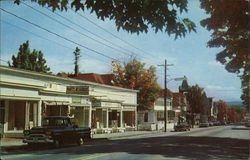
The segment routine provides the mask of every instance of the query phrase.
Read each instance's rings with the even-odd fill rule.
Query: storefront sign
[[[72,99],[72,103],[76,104],[80,104],[81,102],[81,98],[77,97],[73,98]]]

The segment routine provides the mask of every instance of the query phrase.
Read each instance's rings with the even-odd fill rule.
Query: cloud
[[[236,88],[231,86],[226,86],[212,85],[207,85],[205,88],[209,90],[236,90]]]
[[[209,61],[208,64],[210,66],[223,66],[220,62],[216,61]]]

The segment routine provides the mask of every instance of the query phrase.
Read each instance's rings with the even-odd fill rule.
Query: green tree
[[[118,30],[122,29],[127,31],[131,33],[137,33],[148,32],[149,27],[153,28],[155,32],[161,31],[165,32],[169,35],[175,35],[176,38],[184,36],[188,32],[195,31],[195,25],[192,21],[187,18],[181,18],[180,15],[183,11],[186,12],[188,11],[187,6],[188,0],[123,0],[84,0],[86,1],[74,0],[70,1],[66,0],[32,0],[30,1],[35,2],[42,6],[47,6],[53,10],[53,11],[58,10],[64,11],[70,8],[74,9],[76,11],[82,10],[83,11],[87,9],[92,13],[94,12],[99,19],[103,20],[107,19],[114,20]],[[22,0],[15,0],[15,3],[20,4]]]
[[[192,126],[193,126],[195,122],[194,119],[194,114],[199,114],[203,113],[204,97],[204,93],[205,93],[203,88],[200,87],[196,84],[195,86],[191,86],[189,87],[187,92],[186,95],[189,106],[189,108],[190,116],[188,113],[187,118],[188,119],[191,121]]]
[[[46,61],[43,56],[43,53],[40,51],[35,50],[35,48],[31,53],[29,46],[29,41],[26,41],[26,42],[21,45],[20,44],[19,50],[16,56],[14,54],[12,57],[12,65],[10,61],[8,63],[10,67],[18,68],[23,69],[39,72],[48,73],[50,73],[50,68],[46,65]]]
[[[114,85],[126,88],[134,89],[140,91],[137,95],[138,105],[138,110],[147,110],[152,108],[154,103],[159,96],[160,87],[159,86],[157,82],[157,78],[155,73],[157,69],[153,66],[148,67],[150,68],[145,68],[145,63],[141,63],[141,62],[135,59],[130,60],[132,61],[123,64],[115,63],[114,61],[113,66],[113,76],[114,74],[113,81]]]

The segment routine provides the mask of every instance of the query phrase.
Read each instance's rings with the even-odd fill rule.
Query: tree
[[[217,121],[218,120],[221,122],[225,121],[227,118],[227,114],[228,110],[227,112],[228,107],[226,103],[227,102],[222,101],[224,100],[219,100],[217,105],[218,109]]]
[[[157,78],[155,73],[157,69],[153,66],[148,67],[150,68],[145,68],[145,63],[141,63],[141,62],[133,58],[130,62],[122,64],[116,63],[118,62],[113,62],[113,76],[114,74],[113,81],[114,85],[126,88],[134,89],[140,91],[137,95],[138,105],[137,109],[140,110],[147,110],[151,109],[154,103],[158,97],[159,95],[160,88],[157,82]]]
[[[249,20],[250,16],[249,11],[249,0],[209,0],[203,1],[201,0],[201,8],[205,9],[206,13],[211,16],[201,21],[201,25],[206,28],[210,31],[212,31],[212,39],[208,43],[208,47],[221,47],[224,49],[216,55],[216,59],[223,64],[224,64],[226,69],[230,72],[240,72],[240,69],[244,69],[247,64],[249,60],[248,57],[250,53],[249,39],[250,35],[249,28]]]
[[[246,66],[246,68],[241,76],[242,83],[241,84],[242,92],[241,99],[243,100],[243,104],[245,105],[248,112],[250,113],[250,64]]]
[[[189,87],[187,92],[186,94],[187,100],[189,104],[189,110],[190,114],[187,114],[187,118],[189,122],[190,120],[192,125],[193,126],[195,122],[194,117],[195,119],[194,115],[197,114],[201,114],[203,110],[204,98],[204,93],[205,93],[203,88],[200,87],[196,84],[195,86],[191,86]]]
[[[246,112],[246,108],[245,108],[242,106],[235,105],[230,107],[237,113],[237,117],[238,119],[237,120],[238,122],[243,120],[245,116]]]
[[[204,95],[203,96],[204,92],[204,89],[200,87],[196,84],[195,86],[190,86],[186,95],[187,97],[187,101],[189,102],[190,112],[193,113],[201,113],[202,109],[202,107],[201,109],[203,101]]]
[[[84,0],[86,1],[74,0],[70,1],[66,0],[32,0],[30,1],[35,2],[42,6],[47,6],[53,10],[53,11],[58,10],[64,11],[70,8],[74,9],[76,11],[82,10],[83,11],[87,9],[92,13],[94,12],[99,19],[103,20],[107,19],[114,20],[118,30],[122,29],[131,33],[137,33],[148,32],[148,28],[151,27],[153,28],[155,32],[162,31],[168,33],[168,35],[175,35],[175,38],[184,36],[188,32],[195,31],[195,25],[192,21],[187,18],[180,18],[180,13],[188,11],[187,6],[188,0],[124,0],[126,1],[118,0]],[[15,0],[15,4],[20,4],[22,0]]]
[[[241,76],[242,84],[242,95],[241,97],[249,111],[250,107],[248,106],[250,105],[249,88],[250,82],[249,78],[250,74],[250,42],[249,21],[250,17],[249,8],[249,0],[211,0],[203,1],[201,0],[201,8],[203,8],[210,17],[207,18],[201,21],[201,25],[205,27],[210,31],[212,31],[212,39],[208,43],[208,47],[221,47],[224,49],[216,55],[217,62],[218,61],[225,65],[226,70],[230,72],[237,73],[244,72]]]
[[[79,64],[80,54],[80,50],[77,46],[74,52],[73,51],[74,57],[75,71],[75,75],[76,77],[79,73]]]
[[[35,50],[35,48],[31,53],[29,46],[29,41],[26,41],[26,42],[21,45],[20,44],[19,50],[16,56],[14,54],[12,57],[12,65],[10,61],[8,63],[10,67],[18,68],[23,69],[39,72],[48,73],[50,73],[50,68],[46,65],[46,61],[43,56],[43,53],[40,51]]]

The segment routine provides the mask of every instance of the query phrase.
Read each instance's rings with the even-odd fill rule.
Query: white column
[[[138,123],[137,110],[135,108],[135,112],[134,110],[135,114],[134,115],[135,117],[135,130],[138,130]]]
[[[121,108],[120,113],[120,127],[123,128],[123,110]]]
[[[4,131],[5,133],[8,129],[8,124],[9,110],[9,101],[7,100],[5,100],[5,116],[4,123],[5,121],[4,126]]]
[[[42,101],[40,100],[38,101],[37,114],[37,125],[40,126],[41,126],[42,114]]]
[[[108,117],[109,113],[109,109],[107,107],[106,112],[106,128],[109,128],[109,115]]]
[[[35,103],[34,102],[32,108],[33,106],[33,125],[35,126],[39,125],[37,123],[37,119],[38,115],[37,117],[38,107],[38,102]]]
[[[92,117],[92,105],[90,105],[89,108],[89,124],[88,124],[91,129]]]
[[[30,108],[30,102],[28,101],[24,102],[26,103],[25,108],[25,124],[24,128],[27,129],[29,129],[30,125],[29,127],[29,118],[30,112],[29,114]]]

